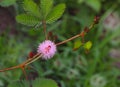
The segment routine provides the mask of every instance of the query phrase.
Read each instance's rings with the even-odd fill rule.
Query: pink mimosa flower
[[[42,58],[44,59],[48,59],[52,58],[55,54],[57,50],[56,47],[55,43],[49,40],[45,40],[45,41],[39,44],[37,52],[42,54]]]

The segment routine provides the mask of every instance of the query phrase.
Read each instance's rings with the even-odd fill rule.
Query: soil
[[[16,23],[14,14],[15,14],[14,8],[13,7],[9,7],[3,8],[5,7],[0,7],[0,35],[3,33],[8,31],[10,35],[11,34],[14,34],[16,32],[15,25]]]

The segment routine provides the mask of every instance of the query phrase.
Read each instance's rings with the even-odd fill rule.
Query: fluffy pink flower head
[[[56,50],[56,46],[55,43],[49,40],[45,40],[45,41],[39,44],[37,52],[42,54],[42,58],[44,59],[48,59],[52,58],[55,54],[57,49]]]

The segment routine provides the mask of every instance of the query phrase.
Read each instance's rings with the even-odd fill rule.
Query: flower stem
[[[46,21],[43,20],[42,22],[44,30],[45,37],[46,41],[48,38],[46,28]]]

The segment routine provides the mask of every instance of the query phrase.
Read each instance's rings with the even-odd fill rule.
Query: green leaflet
[[[53,80],[51,79],[38,78],[34,80],[33,80],[31,84],[32,86],[33,87],[58,87],[57,83]],[[8,85],[7,87],[30,87],[30,83],[27,81],[25,80],[23,81],[19,82],[21,81],[14,82]]]
[[[40,10],[37,4],[32,0],[24,0],[23,5],[25,11],[29,14],[37,17],[40,18],[41,15]]]
[[[78,40],[74,42],[74,46],[73,50],[76,50],[82,46],[84,44],[79,40]]]
[[[4,0],[0,1],[0,6],[7,7],[16,3],[16,0]]]
[[[38,78],[37,79],[33,81],[33,87],[58,87],[56,82],[54,80],[50,79],[46,79],[42,78],[43,79]]]
[[[48,14],[51,10],[53,6],[53,0],[39,0],[41,1],[40,8],[41,6],[41,10],[44,20]]]
[[[37,18],[33,16],[25,14],[19,14],[21,15],[17,15],[16,18],[17,22],[25,25],[31,26],[35,26],[40,23],[40,20]]]
[[[60,4],[55,7],[53,9],[48,15],[46,19],[46,23],[50,23],[49,24],[54,22],[55,21],[60,18],[65,10],[65,6],[66,8],[65,4]]]

